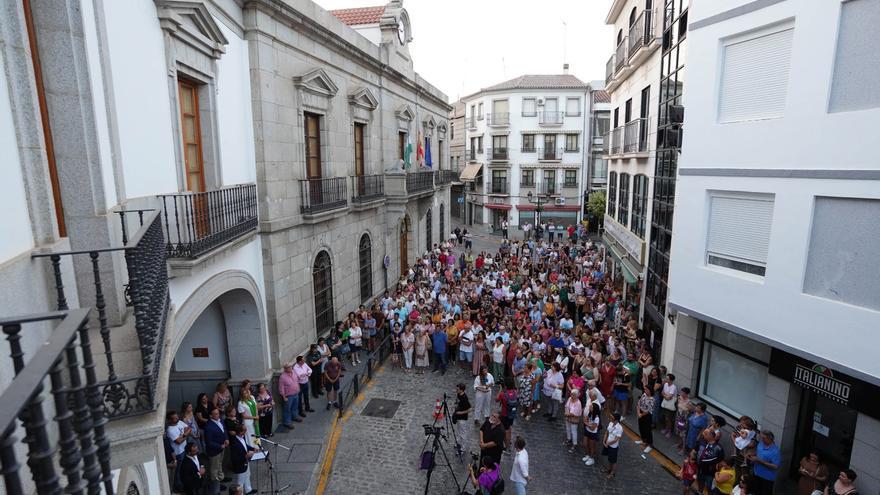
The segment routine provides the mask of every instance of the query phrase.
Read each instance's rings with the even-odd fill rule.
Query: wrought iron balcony
[[[437,170],[436,173],[435,182],[437,185],[448,184],[458,181],[459,177],[459,172],[452,170]]]
[[[497,148],[492,148],[488,150],[489,159],[497,161],[505,161],[509,159],[508,148],[506,147],[495,147]]]
[[[505,126],[509,125],[510,121],[509,114],[507,111],[502,113],[493,113],[487,114],[487,126]]]
[[[58,311],[69,311],[68,301],[63,282],[61,263],[62,257],[70,257],[90,265],[93,276],[91,292],[94,296],[94,306],[106,362],[88,366],[89,372],[98,375],[88,379],[97,381],[97,400],[102,404],[93,406],[93,420],[114,419],[138,415],[154,411],[158,404],[155,394],[161,364],[167,313],[170,304],[166,260],[167,249],[159,210],[135,210],[121,213],[122,224],[134,223],[139,227],[125,246],[52,253],[34,254],[33,258],[48,258],[54,275]],[[113,252],[123,252],[126,267],[128,285],[117,288],[112,274],[105,276],[107,266],[112,267]],[[124,319],[124,315],[118,315],[107,303],[124,297],[134,319],[134,325],[113,326],[112,339],[109,318]],[[115,360],[111,340],[126,346],[135,338],[138,343],[140,360],[132,360],[126,347],[123,359]],[[88,303],[81,292],[78,304]],[[99,408],[102,418],[94,413]]]
[[[543,111],[538,113],[539,125],[561,125],[563,122],[564,112],[556,111]]]
[[[167,258],[195,258],[221,245],[229,242],[255,229],[257,225],[257,197],[255,184],[240,184],[200,193],[186,192],[158,196],[162,206],[161,216],[166,238]],[[127,242],[125,222],[123,222],[123,242]]]
[[[613,130],[609,130],[603,135],[602,142],[602,153],[606,155],[610,154],[611,143],[612,135]]]
[[[623,151],[626,153],[631,153],[647,151],[647,118],[639,118],[631,121],[626,124],[624,130],[624,142]]]
[[[624,37],[621,41],[617,46],[615,53],[615,73],[620,71],[626,64],[628,60],[628,48],[629,44],[628,37]]]
[[[383,174],[377,174],[373,175],[368,175],[352,176],[352,203],[361,203],[373,201],[381,199],[385,196],[385,179]]]
[[[537,191],[538,195],[554,195],[558,194],[558,188],[556,182],[539,182],[537,186]]]
[[[633,24],[629,27],[629,44],[628,57],[632,57],[640,48],[650,43],[653,30],[652,27],[653,11],[649,10],[644,10],[639,15]]]
[[[302,197],[301,212],[305,214],[313,214],[344,207],[347,205],[346,177],[335,177],[333,178],[325,178],[300,180],[301,185]]]
[[[538,160],[547,161],[558,161],[562,159],[563,152],[561,148],[538,148],[537,152]]]
[[[530,145],[530,146],[523,145],[521,148],[521,153],[535,153],[536,149],[534,145]]]
[[[12,369],[15,375],[0,397],[0,426],[3,430],[0,452],[5,489],[8,494],[39,493],[101,493],[114,494],[109,441],[105,433],[106,415],[105,407],[107,386],[96,374],[89,334],[89,309],[79,309],[0,319],[0,325],[8,342]],[[21,421],[27,452],[27,462],[34,488],[22,481],[21,464],[17,458],[18,444],[16,419]],[[22,342],[22,334],[40,330],[53,325],[50,335],[39,345],[28,349]],[[44,397],[53,399],[52,405],[43,405]]]
[[[503,179],[497,179],[493,178],[490,185],[490,194],[509,194],[510,188],[509,180],[505,178]]]
[[[476,118],[472,116],[473,117],[466,117],[465,120],[466,125],[469,130],[475,130],[477,127],[477,120]]]
[[[615,56],[613,53],[606,63],[606,86],[610,85],[613,79],[615,72]]]
[[[406,174],[406,189],[408,194],[412,194],[428,190],[432,190],[434,186],[434,172],[429,170],[425,171],[410,172]]]
[[[611,131],[611,145],[610,154],[614,155],[622,153],[623,149],[623,133],[625,127],[621,126],[616,128]]]

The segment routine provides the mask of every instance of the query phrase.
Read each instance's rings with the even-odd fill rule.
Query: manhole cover
[[[393,418],[401,403],[400,401],[384,399],[371,399],[362,411],[362,415],[389,419]]]

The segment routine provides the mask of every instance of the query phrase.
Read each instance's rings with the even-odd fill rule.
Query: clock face
[[[406,39],[406,30],[403,22],[399,20],[398,25],[398,37],[401,44],[404,44]]]

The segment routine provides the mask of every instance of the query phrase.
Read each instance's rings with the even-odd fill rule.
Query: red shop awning
[[[580,206],[576,205],[567,205],[563,206],[549,205],[542,205],[542,211],[580,211]],[[528,204],[526,205],[517,205],[517,209],[520,211],[532,211],[536,209],[536,205]]]
[[[484,207],[490,209],[505,210],[509,210],[512,208],[511,205],[501,204],[485,204]]]

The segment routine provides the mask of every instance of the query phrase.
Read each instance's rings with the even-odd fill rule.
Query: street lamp
[[[544,201],[544,195],[540,194],[535,195],[531,190],[527,194],[528,201],[531,203],[536,204],[536,226],[540,224],[540,214],[542,211],[542,205],[548,201]]]

